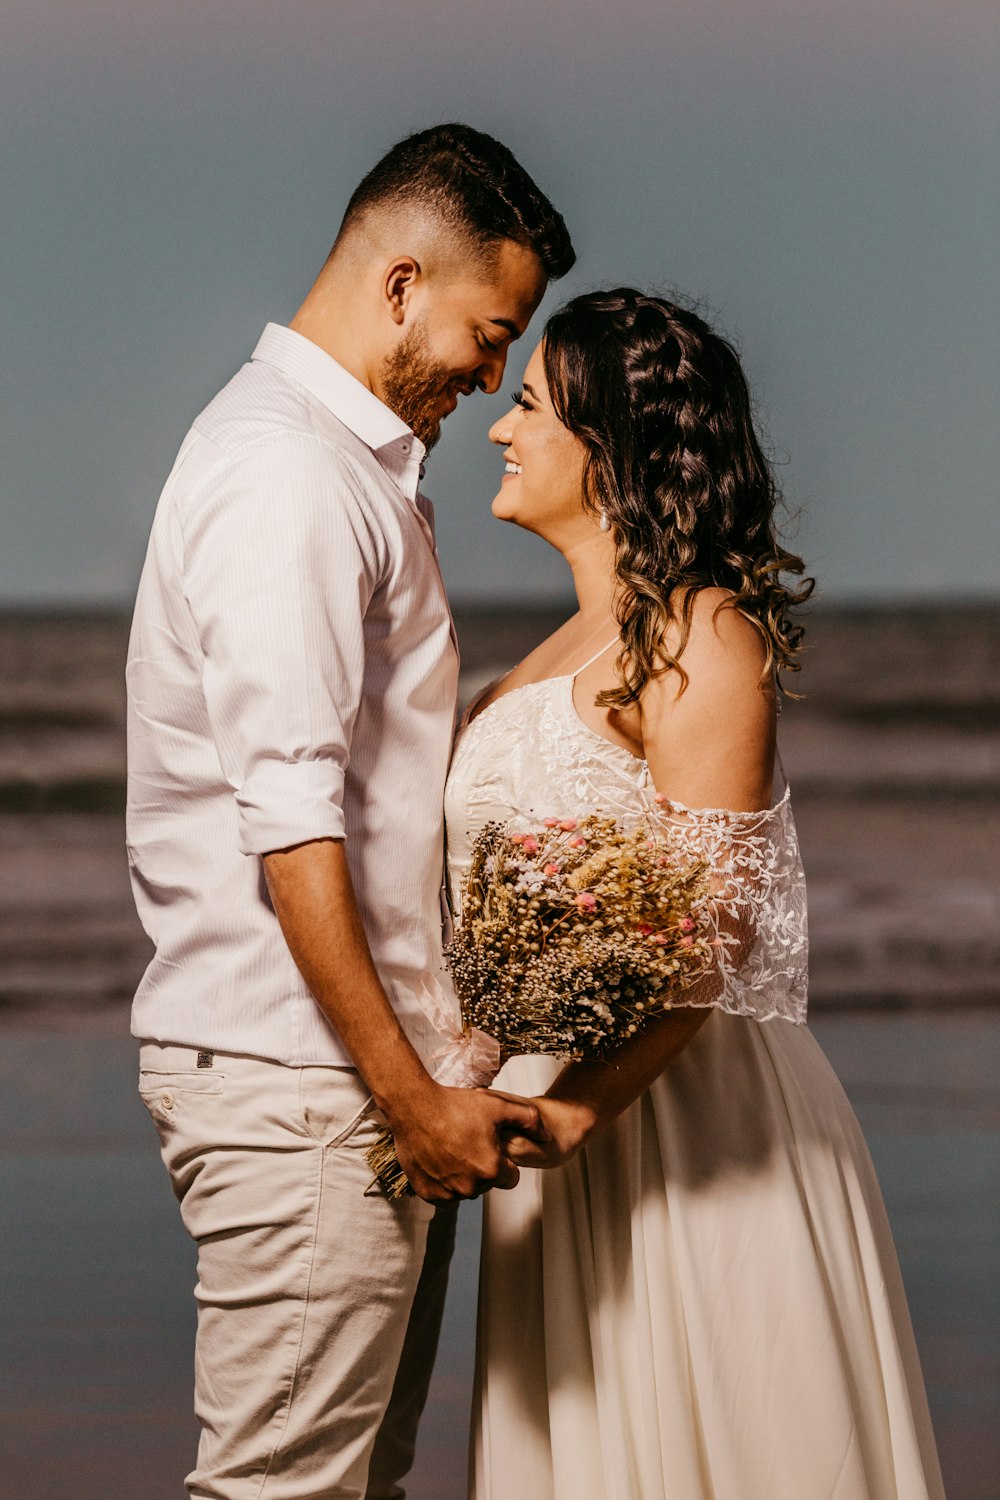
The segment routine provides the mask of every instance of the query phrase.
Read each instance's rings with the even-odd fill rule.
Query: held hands
[[[509,1163],[530,1168],[549,1168],[561,1166],[571,1160],[585,1143],[597,1123],[594,1111],[588,1104],[542,1096],[529,1101],[536,1107],[546,1134],[544,1139],[537,1133],[529,1134],[519,1131],[505,1130],[504,1150]]]
[[[543,1151],[549,1143],[548,1131],[542,1122],[538,1103],[488,1090],[445,1087],[428,1080],[417,1099],[386,1113],[393,1133],[397,1158],[416,1194],[429,1203],[477,1197],[495,1187],[508,1190],[516,1185],[520,1174],[510,1151],[511,1138]]]

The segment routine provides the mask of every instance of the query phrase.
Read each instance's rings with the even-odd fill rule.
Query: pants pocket
[[[164,1071],[141,1069],[139,1077],[139,1093],[144,1097],[148,1094],[166,1091],[176,1094],[184,1093],[217,1094],[222,1092],[226,1074],[215,1071]]]
[[[339,1147],[345,1145],[364,1129],[366,1122],[375,1110],[374,1100],[357,1071],[327,1066],[303,1066],[299,1071],[299,1096],[301,1117],[307,1131],[314,1140],[327,1147]]]
[[[139,1093],[162,1139],[165,1132],[173,1132],[177,1127],[179,1116],[183,1116],[185,1104],[193,1106],[203,1098],[222,1095],[226,1076],[216,1071],[159,1071],[140,1069]]]

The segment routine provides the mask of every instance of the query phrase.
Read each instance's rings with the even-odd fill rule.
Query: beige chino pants
[[[410,1465],[436,1348],[455,1227],[454,1204],[437,1211],[415,1197],[393,1203],[365,1192],[372,1176],[363,1155],[377,1133],[380,1120],[357,1072],[330,1067],[289,1067],[255,1058],[216,1053],[200,1068],[195,1049],[144,1043],[140,1053],[140,1091],[153,1119],[185,1227],[198,1246],[195,1407],[202,1429],[196,1468],[187,1478],[188,1494],[208,1500],[393,1500]]]

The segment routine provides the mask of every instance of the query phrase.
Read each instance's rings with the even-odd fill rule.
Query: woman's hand
[[[562,1166],[574,1156],[586,1142],[596,1123],[596,1114],[589,1104],[540,1096],[524,1102],[535,1105],[550,1138],[545,1142],[507,1131],[503,1132],[503,1151],[508,1160],[519,1167],[548,1168]]]
[[[520,1167],[547,1168],[564,1165],[585,1145],[595,1131],[606,1126],[633,1103],[689,1043],[712,1015],[710,1008],[680,1007],[649,1020],[638,1033],[628,1038],[603,1059],[587,1059],[570,1062],[556,1078],[546,1095],[528,1100],[496,1090],[491,1091],[517,1103],[534,1105],[551,1140],[532,1140],[514,1130],[502,1129],[503,1152],[508,1161]]]

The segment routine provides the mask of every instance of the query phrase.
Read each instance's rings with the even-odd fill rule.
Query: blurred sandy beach
[[[190,1409],[194,1260],[157,1158],[155,1137],[134,1091],[135,1048],[128,1036],[128,1002],[150,949],[132,909],[123,848],[123,664],[129,622],[119,615],[0,615],[0,1031],[0,1193],[6,1221],[0,1292],[6,1310],[0,1341],[0,1495],[15,1500],[163,1500],[179,1495],[195,1438]],[[806,668],[794,685],[808,696],[784,708],[780,745],[792,790],[810,891],[812,1023],[857,1108],[881,1178],[909,1293],[951,1500],[998,1500],[1000,1476],[994,1433],[1000,1383],[996,1267],[1000,1244],[1000,605],[944,609],[814,610]],[[459,1500],[464,1494],[464,1432],[471,1386],[478,1214],[465,1209],[447,1321],[410,1500]],[[457,610],[465,694],[510,665],[545,633],[562,612]]]

